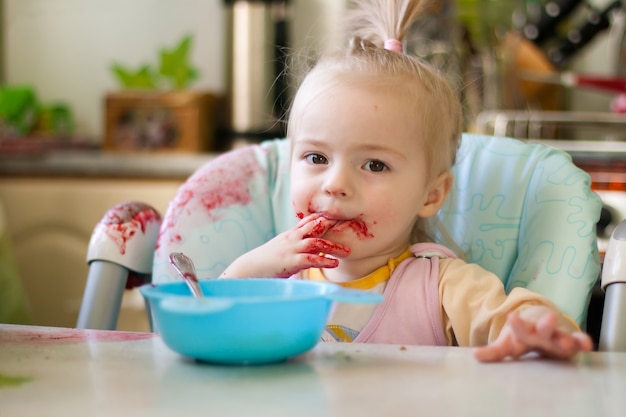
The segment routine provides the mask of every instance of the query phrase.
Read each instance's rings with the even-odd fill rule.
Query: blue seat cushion
[[[455,182],[450,196],[438,217],[468,261],[477,263],[498,275],[508,291],[517,286],[527,287],[550,298],[572,318],[583,326],[592,288],[598,277],[600,266],[595,230],[601,207],[600,199],[590,190],[590,177],[573,164],[567,153],[539,144],[530,144],[515,139],[468,134],[464,133],[454,169]],[[153,282],[161,282],[179,279],[167,260],[170,251],[183,251],[194,259],[200,279],[217,277],[233,259],[294,225],[297,221],[289,196],[289,140],[275,139],[229,152],[214,159],[194,173],[180,188],[165,214],[154,259]]]

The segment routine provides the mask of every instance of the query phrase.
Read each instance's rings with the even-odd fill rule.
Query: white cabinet
[[[93,228],[109,208],[122,201],[137,200],[150,204],[163,214],[183,180],[159,179],[155,180],[81,178],[0,177],[0,200],[4,206],[7,226],[19,272],[29,300],[34,325],[75,327],[88,270],[86,255],[88,244]],[[124,300],[118,330],[149,330],[141,298],[136,291],[128,291]]]

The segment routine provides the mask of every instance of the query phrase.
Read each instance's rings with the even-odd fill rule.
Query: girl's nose
[[[348,197],[351,193],[351,182],[349,173],[344,169],[340,167],[334,167],[327,172],[327,176],[323,185],[323,190],[325,194],[335,197]]]

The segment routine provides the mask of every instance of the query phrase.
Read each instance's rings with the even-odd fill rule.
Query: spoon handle
[[[203,297],[202,291],[199,285],[198,279],[195,271],[195,267],[191,259],[181,252],[175,252],[170,254],[169,258],[170,262],[186,283],[195,297]]]

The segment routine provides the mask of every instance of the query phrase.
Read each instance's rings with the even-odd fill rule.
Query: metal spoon
[[[200,298],[204,296],[199,285],[194,265],[191,259],[184,254],[179,252],[170,253],[169,259],[171,263],[188,285],[194,297]]]

